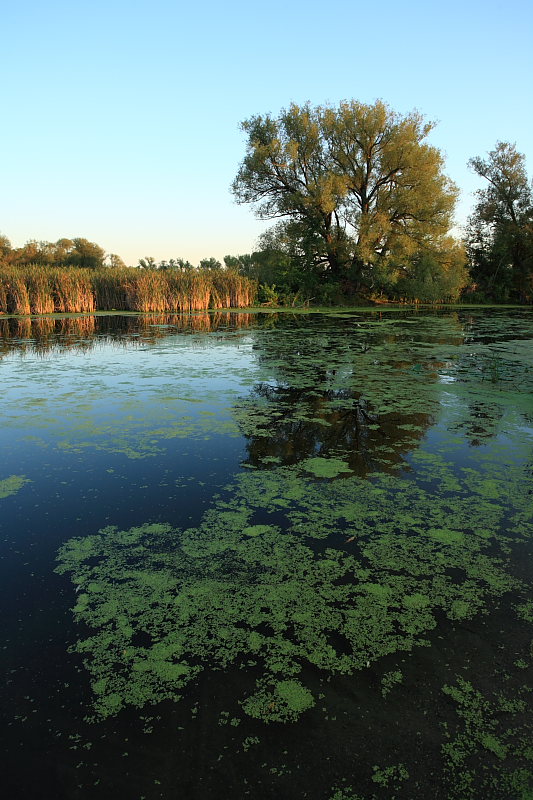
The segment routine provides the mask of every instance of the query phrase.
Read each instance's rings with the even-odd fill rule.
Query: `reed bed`
[[[53,268],[34,265],[22,267],[4,267],[0,266],[0,313],[24,315],[60,312],[84,312],[122,310],[148,313],[159,312],[186,312],[245,307],[253,304],[257,289],[254,281],[231,271],[156,271],[131,268],[94,270],[75,268]]]
[[[31,313],[30,299],[27,284],[24,276],[14,271],[5,283],[3,295],[5,299],[6,311],[13,309],[17,309],[16,313],[26,315]]]
[[[127,282],[127,275],[124,270],[108,270],[95,270],[92,275],[92,282],[95,301],[95,306],[97,310],[131,310],[128,305]]]
[[[53,293],[53,286],[50,274],[41,270],[33,270],[27,274],[25,283],[27,287],[30,310],[34,313],[40,314],[53,313],[55,309],[55,305]]]
[[[91,312],[96,310],[95,301],[90,271],[75,269],[54,270],[51,282],[53,287],[52,291],[55,304],[54,310],[60,312]]]

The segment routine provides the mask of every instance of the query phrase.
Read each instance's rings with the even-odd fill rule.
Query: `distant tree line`
[[[166,260],[157,261],[152,257],[145,257],[138,260],[138,267],[144,269],[176,270],[184,272],[196,270],[215,271],[224,269],[222,263],[213,257],[202,259],[197,266],[182,258],[173,258]]]
[[[108,267],[113,268],[123,268],[127,266],[117,254],[106,254],[105,250],[97,244],[84,238],[62,238],[55,242],[31,240],[19,248],[12,247],[10,240],[5,236],[0,234],[0,266],[11,266],[75,267],[97,269]],[[210,271],[226,269],[224,265],[214,257],[203,258],[197,266],[182,258],[174,258],[158,261],[152,257],[148,256],[138,260],[137,267],[143,269],[177,270],[181,271],[204,270]]]
[[[55,242],[30,240],[20,248],[13,248],[9,239],[5,236],[0,235],[0,263],[4,266],[24,266],[33,265],[67,267],[78,267],[94,269],[108,266],[114,268],[126,266],[117,254],[106,254],[104,249],[97,244],[86,239],[77,237],[72,239],[62,238]]]

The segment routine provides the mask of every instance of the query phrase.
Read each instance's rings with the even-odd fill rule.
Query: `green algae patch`
[[[525,697],[530,699],[531,689],[527,686],[520,687],[511,694],[509,689],[486,696],[470,682],[458,676],[454,684],[444,686],[442,690],[455,705],[456,720],[444,728],[445,741],[442,747],[445,769],[444,776],[449,798],[505,797],[529,800],[533,797],[533,779],[530,717],[527,715]]]
[[[349,675],[386,656],[427,644],[427,636],[443,614],[451,620],[470,619],[488,608],[493,599],[522,585],[506,571],[506,547],[520,532],[528,501],[529,475],[517,468],[504,470],[497,477],[506,506],[486,502],[473,506],[465,486],[471,475],[458,482],[455,493],[437,493],[430,479],[425,489],[425,471],[452,474],[453,466],[435,457],[421,468],[420,482],[384,474],[368,480],[350,474],[339,481],[318,481],[304,477],[300,464],[242,473],[206,511],[198,527],[180,530],[167,523],[147,523],[122,532],[111,525],[93,536],[68,541],[60,550],[58,572],[70,574],[78,592],[73,614],[90,632],[73,647],[83,658],[95,687],[94,706],[97,716],[108,716],[129,705],[141,706],[169,699],[177,701],[202,671],[252,667],[261,673],[256,694],[242,701],[244,711],[263,720],[290,722],[309,707],[309,691],[298,678],[305,669],[318,669],[329,675]],[[442,528],[442,520],[452,514],[455,528]],[[358,513],[345,513],[355,502]],[[275,514],[276,525],[268,523],[269,514]],[[481,528],[486,536],[474,535]]]
[[[526,622],[533,623],[533,600],[531,600],[517,605],[515,609],[518,617]]]
[[[386,604],[390,597],[390,587],[378,584],[372,583],[365,583],[367,584],[362,584],[362,588],[369,594],[378,602],[382,602]]]
[[[439,529],[430,529],[427,534],[437,541],[446,545],[453,545],[462,543],[464,539],[464,534],[460,531],[444,528]]]
[[[286,722],[295,721],[306,711],[312,708],[315,704],[315,700],[311,692],[297,680],[282,680],[271,686],[263,686],[255,693],[242,702],[242,707],[248,715],[266,722]]]
[[[275,527],[267,525],[255,525],[253,526],[249,526],[243,529],[242,534],[249,537],[254,537],[259,536],[266,533],[278,530]]]
[[[12,475],[0,481],[0,500],[15,494],[27,483],[32,482],[23,475]]]
[[[373,769],[372,781],[377,784],[383,787],[399,789],[400,782],[409,779],[409,773],[404,764],[400,763],[384,767],[374,766]]]
[[[407,595],[403,598],[403,602],[406,607],[416,609],[420,609],[428,607],[431,603],[430,598],[426,595],[419,593],[415,593],[411,595]]]
[[[328,800],[366,800],[360,795],[355,793],[355,789],[354,791],[353,788],[345,786],[339,787],[335,786],[331,788],[331,793],[327,799]]]
[[[341,474],[349,473],[351,470],[349,463],[340,459],[332,458],[314,457],[301,462],[301,467],[307,472],[319,478],[331,478],[336,477]]]
[[[390,693],[394,686],[402,683],[403,679],[403,673],[399,670],[393,670],[395,671],[386,672],[383,676],[381,680],[381,693],[384,698]]]

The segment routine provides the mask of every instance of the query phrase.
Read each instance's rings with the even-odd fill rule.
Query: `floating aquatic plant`
[[[12,475],[7,478],[0,480],[0,499],[2,499],[17,493],[26,483],[31,482],[23,475]]]
[[[350,465],[345,461],[340,459],[332,458],[315,457],[303,461],[300,466],[307,472],[322,478],[332,478],[344,473],[345,474],[350,472]]]
[[[256,700],[244,701],[243,708],[256,715],[273,703],[285,720],[297,716],[298,704],[287,699],[291,684],[310,666],[328,673],[350,674],[385,655],[423,645],[442,612],[452,619],[467,619],[484,610],[488,601],[520,585],[505,569],[505,552],[498,547],[501,522],[525,504],[517,470],[501,477],[500,492],[511,504],[505,508],[487,499],[473,508],[464,484],[459,482],[454,496],[433,492],[406,480],[384,475],[369,481],[353,476],[317,484],[301,466],[273,468],[266,473],[246,473],[204,516],[200,526],[181,531],[164,524],[146,524],[122,532],[111,526],[92,536],[68,541],[61,549],[58,571],[69,573],[81,589],[73,612],[94,631],[75,646],[92,674],[96,711],[104,717],[131,703],[138,706],[180,696],[185,687],[203,670],[255,664],[263,669],[263,682]],[[282,526],[255,521],[273,512],[286,518]],[[268,699],[280,684],[287,704]],[[325,537],[331,545],[316,551],[312,542]],[[443,475],[449,468],[444,461],[436,462]],[[453,526],[441,527],[446,516],[453,520]],[[510,541],[512,526],[501,542]]]
[[[531,742],[531,726],[525,700],[532,690],[525,685],[514,697],[509,697],[509,690],[496,697],[487,697],[467,680],[457,675],[456,683],[444,686],[442,690],[454,704],[457,717],[453,725],[446,727],[442,751],[445,761],[445,781],[449,798],[460,800],[477,797],[531,799],[533,795],[533,748]]]

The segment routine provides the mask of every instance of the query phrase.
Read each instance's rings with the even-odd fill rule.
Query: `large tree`
[[[292,237],[306,265],[334,278],[348,278],[358,287],[371,283],[377,273],[400,271],[416,255],[423,251],[440,252],[451,224],[457,189],[443,173],[443,158],[439,150],[425,141],[433,126],[416,112],[401,116],[379,101],[371,106],[350,100],[335,107],[291,106],[277,117],[256,115],[241,124],[248,138],[246,154],[233,184],[233,192],[238,202],[255,204],[257,215],[262,219],[285,218],[287,235]]]
[[[474,157],[468,162],[471,168],[487,181],[487,185],[477,192],[478,201],[469,220],[467,238],[472,277],[487,296],[502,300],[506,299],[529,300],[533,293],[533,194],[527,175],[524,155],[518,152],[514,144],[497,142],[495,149],[489,152],[487,158]]]

